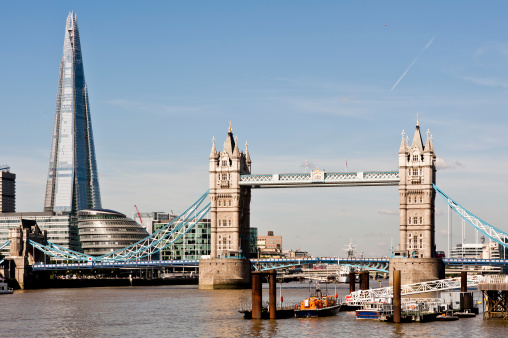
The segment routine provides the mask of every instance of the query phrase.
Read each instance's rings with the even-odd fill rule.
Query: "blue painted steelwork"
[[[507,266],[508,264],[508,260],[506,259],[485,259],[465,258],[443,258],[443,261],[445,265],[467,265],[490,266]]]
[[[8,239],[6,242],[1,245],[0,246],[0,250],[1,250],[6,247],[6,246],[10,244],[10,242]],[[5,257],[0,260],[0,265],[4,262],[5,258]]]
[[[152,256],[170,245],[182,237],[198,223],[203,219],[210,209],[210,203],[198,210],[208,196],[209,190],[193,204],[183,213],[165,226],[144,239],[124,248],[106,255],[98,256],[92,256],[67,249],[50,242],[44,245],[29,240],[30,244],[52,257],[65,260],[78,261],[101,262],[115,262],[138,261]]]
[[[199,260],[155,260],[153,261],[126,261],[122,262],[118,261],[104,262],[93,262],[93,261],[86,263],[52,264],[44,264],[40,263],[32,265],[33,271],[43,271],[66,270],[76,270],[99,269],[106,269],[121,268],[125,269],[130,268],[143,268],[166,267],[199,267]]]
[[[473,214],[464,208],[448,196],[442,191],[433,184],[433,188],[445,199],[449,206],[455,210],[461,217],[476,229],[494,241],[498,243],[508,249],[508,233],[505,232],[489,224]]]
[[[265,271],[275,269],[279,269],[304,265],[311,264],[338,264],[350,266],[357,268],[362,268],[374,271],[384,272],[388,272],[388,268],[389,260],[384,258],[378,259],[374,258],[356,259],[340,259],[332,257],[315,257],[317,258],[287,259],[251,259],[251,263],[256,271]]]
[[[0,250],[1,250],[6,247],[6,246],[10,244],[10,242],[8,239],[6,242],[1,245],[0,246]]]
[[[384,272],[388,272],[388,266],[389,260],[385,258],[378,259],[374,258],[358,259],[339,259],[332,257],[316,257],[315,258],[287,259],[251,259],[254,270],[261,271],[293,267],[310,264],[340,264],[375,271]],[[43,264],[39,263],[32,266],[35,271],[56,270],[70,270],[89,269],[112,268],[137,268],[160,267],[199,267],[199,260],[146,260],[144,261],[119,261],[99,262],[95,261],[84,263]],[[508,265],[508,260],[504,259],[478,259],[444,258],[443,261],[446,265],[467,265],[490,266],[504,266]]]

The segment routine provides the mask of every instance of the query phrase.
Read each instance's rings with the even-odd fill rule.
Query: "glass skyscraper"
[[[56,110],[48,175],[44,207],[44,211],[51,212],[68,212],[75,215],[81,209],[101,208],[101,202],[93,138],[87,89],[84,73],[77,19],[75,13],[69,13],[67,18],[57,97]]]

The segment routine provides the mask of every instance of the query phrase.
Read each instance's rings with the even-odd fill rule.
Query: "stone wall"
[[[441,258],[393,258],[389,260],[389,271],[397,270],[401,270],[401,284],[403,285],[436,280],[445,278],[445,269],[444,264]],[[390,272],[389,286],[393,286],[393,274]]]
[[[244,288],[250,288],[251,278],[250,280],[251,264],[249,259],[201,259],[199,263],[199,289],[221,289]]]

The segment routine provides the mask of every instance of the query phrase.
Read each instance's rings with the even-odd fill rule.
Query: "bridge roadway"
[[[349,259],[333,257],[316,257],[312,258],[303,258],[299,259],[295,258],[287,259],[250,259],[255,270],[263,271],[274,269],[286,268],[310,264],[342,264],[382,272],[388,272],[389,258],[353,258]],[[128,261],[122,262],[118,261],[104,262],[46,264],[38,263],[31,266],[33,271],[72,270],[95,269],[104,269],[121,268],[126,269],[131,268],[135,269],[144,268],[171,267],[199,267],[199,260],[152,260],[150,261]],[[464,265],[491,266],[504,266],[508,265],[508,260],[504,259],[475,259],[443,258],[444,265],[453,265],[457,266]]]

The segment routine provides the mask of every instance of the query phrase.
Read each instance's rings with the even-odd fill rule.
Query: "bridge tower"
[[[230,125],[226,140],[222,152],[217,152],[214,138],[209,159],[210,198],[211,206],[211,236],[210,240],[211,246],[210,259],[200,261],[200,288],[219,288],[248,287],[250,283],[249,239],[250,223],[250,208],[251,192],[250,187],[240,187],[240,174],[251,174],[251,162],[247,144],[245,153],[239,150],[238,139],[234,139],[232,130]]]
[[[399,173],[400,181],[399,186],[400,208],[400,240],[399,249],[394,254],[395,258],[390,260],[390,272],[394,269],[403,270],[402,279],[402,284],[414,283],[436,279],[444,278],[444,267],[441,259],[435,259],[435,191],[432,187],[436,180],[436,157],[430,132],[428,131],[425,145],[423,144],[418,117],[416,127],[411,146],[402,131],[402,139],[399,151]]]
[[[29,242],[29,240],[42,244],[47,243],[47,230],[41,231],[37,224],[34,220],[21,219],[18,227],[11,228],[9,231],[10,251],[10,255],[5,261],[6,268],[5,271],[5,277],[18,283],[14,286],[23,289],[28,288],[41,287],[48,278],[47,274],[41,273],[33,273],[29,266],[39,262],[47,263],[45,255],[38,250],[35,250]]]

